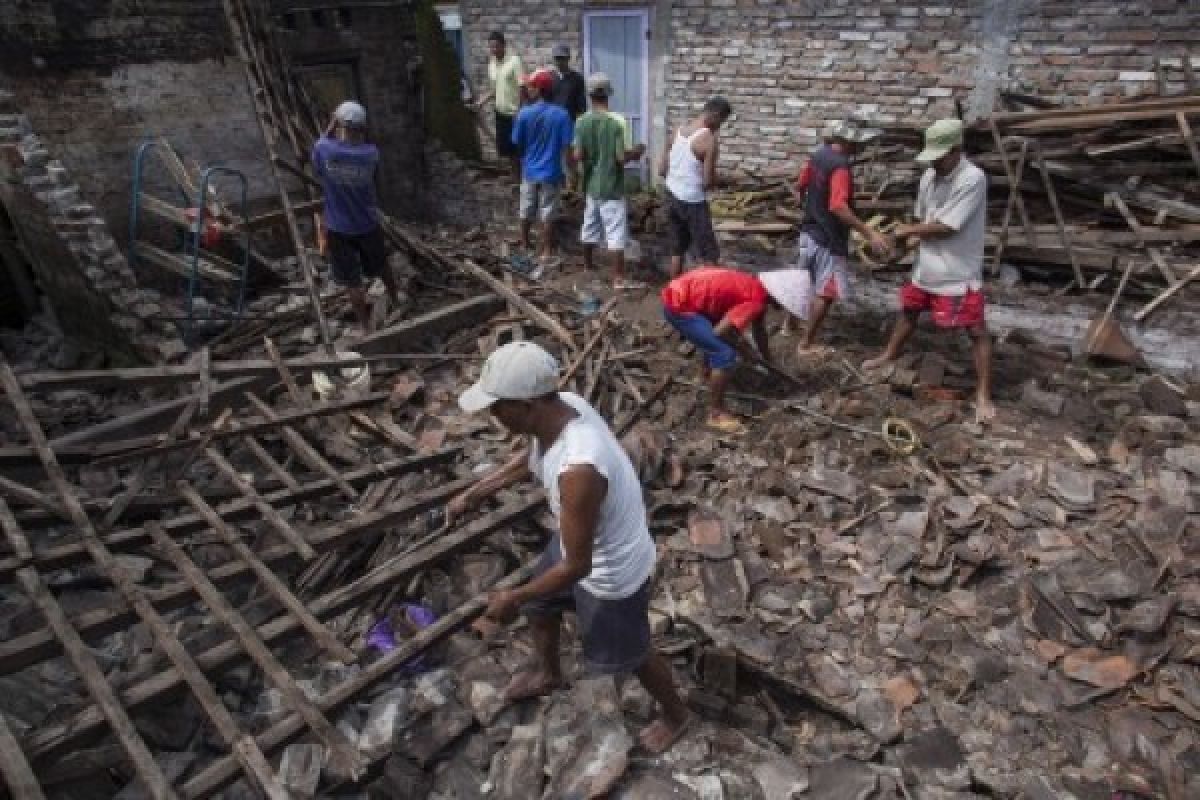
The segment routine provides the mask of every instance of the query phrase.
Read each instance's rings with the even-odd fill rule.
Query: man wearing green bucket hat
[[[996,415],[991,398],[991,340],[986,325],[982,273],[986,227],[987,180],[984,172],[962,155],[963,123],[955,118],[936,121],[925,133],[925,146],[915,160],[930,165],[920,181],[915,210],[916,223],[897,226],[894,232],[896,239],[919,249],[911,279],[900,290],[901,315],[883,354],[864,363],[867,370],[895,361],[915,330],[920,313],[929,312],[935,325],[940,329],[965,330],[971,338],[973,358],[977,374],[976,419],[985,423]]]

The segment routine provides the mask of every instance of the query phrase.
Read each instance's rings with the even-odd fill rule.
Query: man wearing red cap
[[[535,101],[519,111],[514,125],[512,141],[521,155],[522,167],[522,181],[520,195],[520,240],[523,248],[532,249],[530,234],[535,217],[539,223],[539,262],[546,267],[553,253],[552,226],[559,209],[562,185],[565,177],[563,164],[573,138],[573,124],[567,111],[549,101],[555,88],[555,76],[551,70],[541,69],[532,74],[526,83]]]

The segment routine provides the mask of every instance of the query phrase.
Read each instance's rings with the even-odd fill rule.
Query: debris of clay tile
[[[1084,648],[1066,653],[1060,664],[1063,673],[1072,679],[1105,689],[1121,689],[1139,674],[1140,668],[1128,656],[1106,652],[1093,648]]]
[[[634,740],[625,729],[622,718],[609,715],[588,716],[583,733],[574,740],[572,749],[567,753],[557,771],[552,773],[544,796],[555,798],[565,797],[592,798],[604,798],[621,779],[629,765],[629,755],[634,745]]]
[[[541,795],[541,779],[544,767],[544,747],[542,723],[540,719],[526,725],[520,725],[513,728],[507,745],[493,757],[488,778],[488,796],[500,800],[520,800]]]
[[[823,764],[816,765],[811,769],[809,790],[805,797],[815,800],[869,800],[876,795],[879,785],[878,776],[865,764],[845,758],[838,758]]]

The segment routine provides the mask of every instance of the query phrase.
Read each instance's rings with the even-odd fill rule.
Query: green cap
[[[934,161],[944,156],[953,149],[962,145],[963,141],[963,125],[960,119],[943,119],[935,122],[925,131],[925,147],[916,157],[917,161],[926,163]]]

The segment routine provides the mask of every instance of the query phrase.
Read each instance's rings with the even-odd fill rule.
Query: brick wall
[[[411,0],[363,3],[348,2],[314,3],[303,0],[274,0],[271,7],[280,26],[281,40],[303,76],[306,66],[327,69],[332,65],[345,72],[354,88],[351,95],[367,107],[372,136],[381,151],[380,200],[391,212],[404,216],[420,216],[424,208],[424,138],[418,69],[419,57]]]
[[[903,0],[651,0],[638,3],[587,3],[582,0],[514,0],[502,3],[466,0],[461,5],[475,84],[482,87],[487,58],[485,37],[490,30],[502,30],[529,67],[545,61],[557,40],[581,47],[584,8],[621,5],[650,8],[657,19],[651,57],[661,66],[661,84],[651,90],[656,129],[651,148],[661,141],[663,121],[673,124],[694,113],[711,94],[725,94],[734,104],[737,116],[725,134],[725,163],[759,170],[800,161],[827,122],[856,113],[887,123],[921,124],[954,112],[956,100],[975,114],[991,109],[997,89],[1017,90],[1069,104],[1155,91],[1155,57],[1178,60],[1200,25],[1200,5],[1193,0],[1153,0],[1123,4],[1110,0],[978,0],[922,4]]]
[[[174,327],[158,318],[164,308],[161,296],[152,289],[139,288],[138,282],[96,207],[83,199],[82,189],[62,162],[53,158],[27,115],[21,113],[15,95],[0,86],[0,202],[8,212],[43,292],[49,298],[64,331],[90,347],[107,351],[116,363],[165,360],[185,350]]]
[[[188,3],[159,0],[57,0],[51,3],[32,0],[0,0],[0,72],[49,150],[74,174],[84,195],[94,204],[120,242],[126,242],[133,154],[139,141],[150,135],[164,135],[186,160],[200,164],[219,162],[248,173],[253,198],[272,196],[274,192],[242,67],[233,55],[220,0],[198,0]]]

